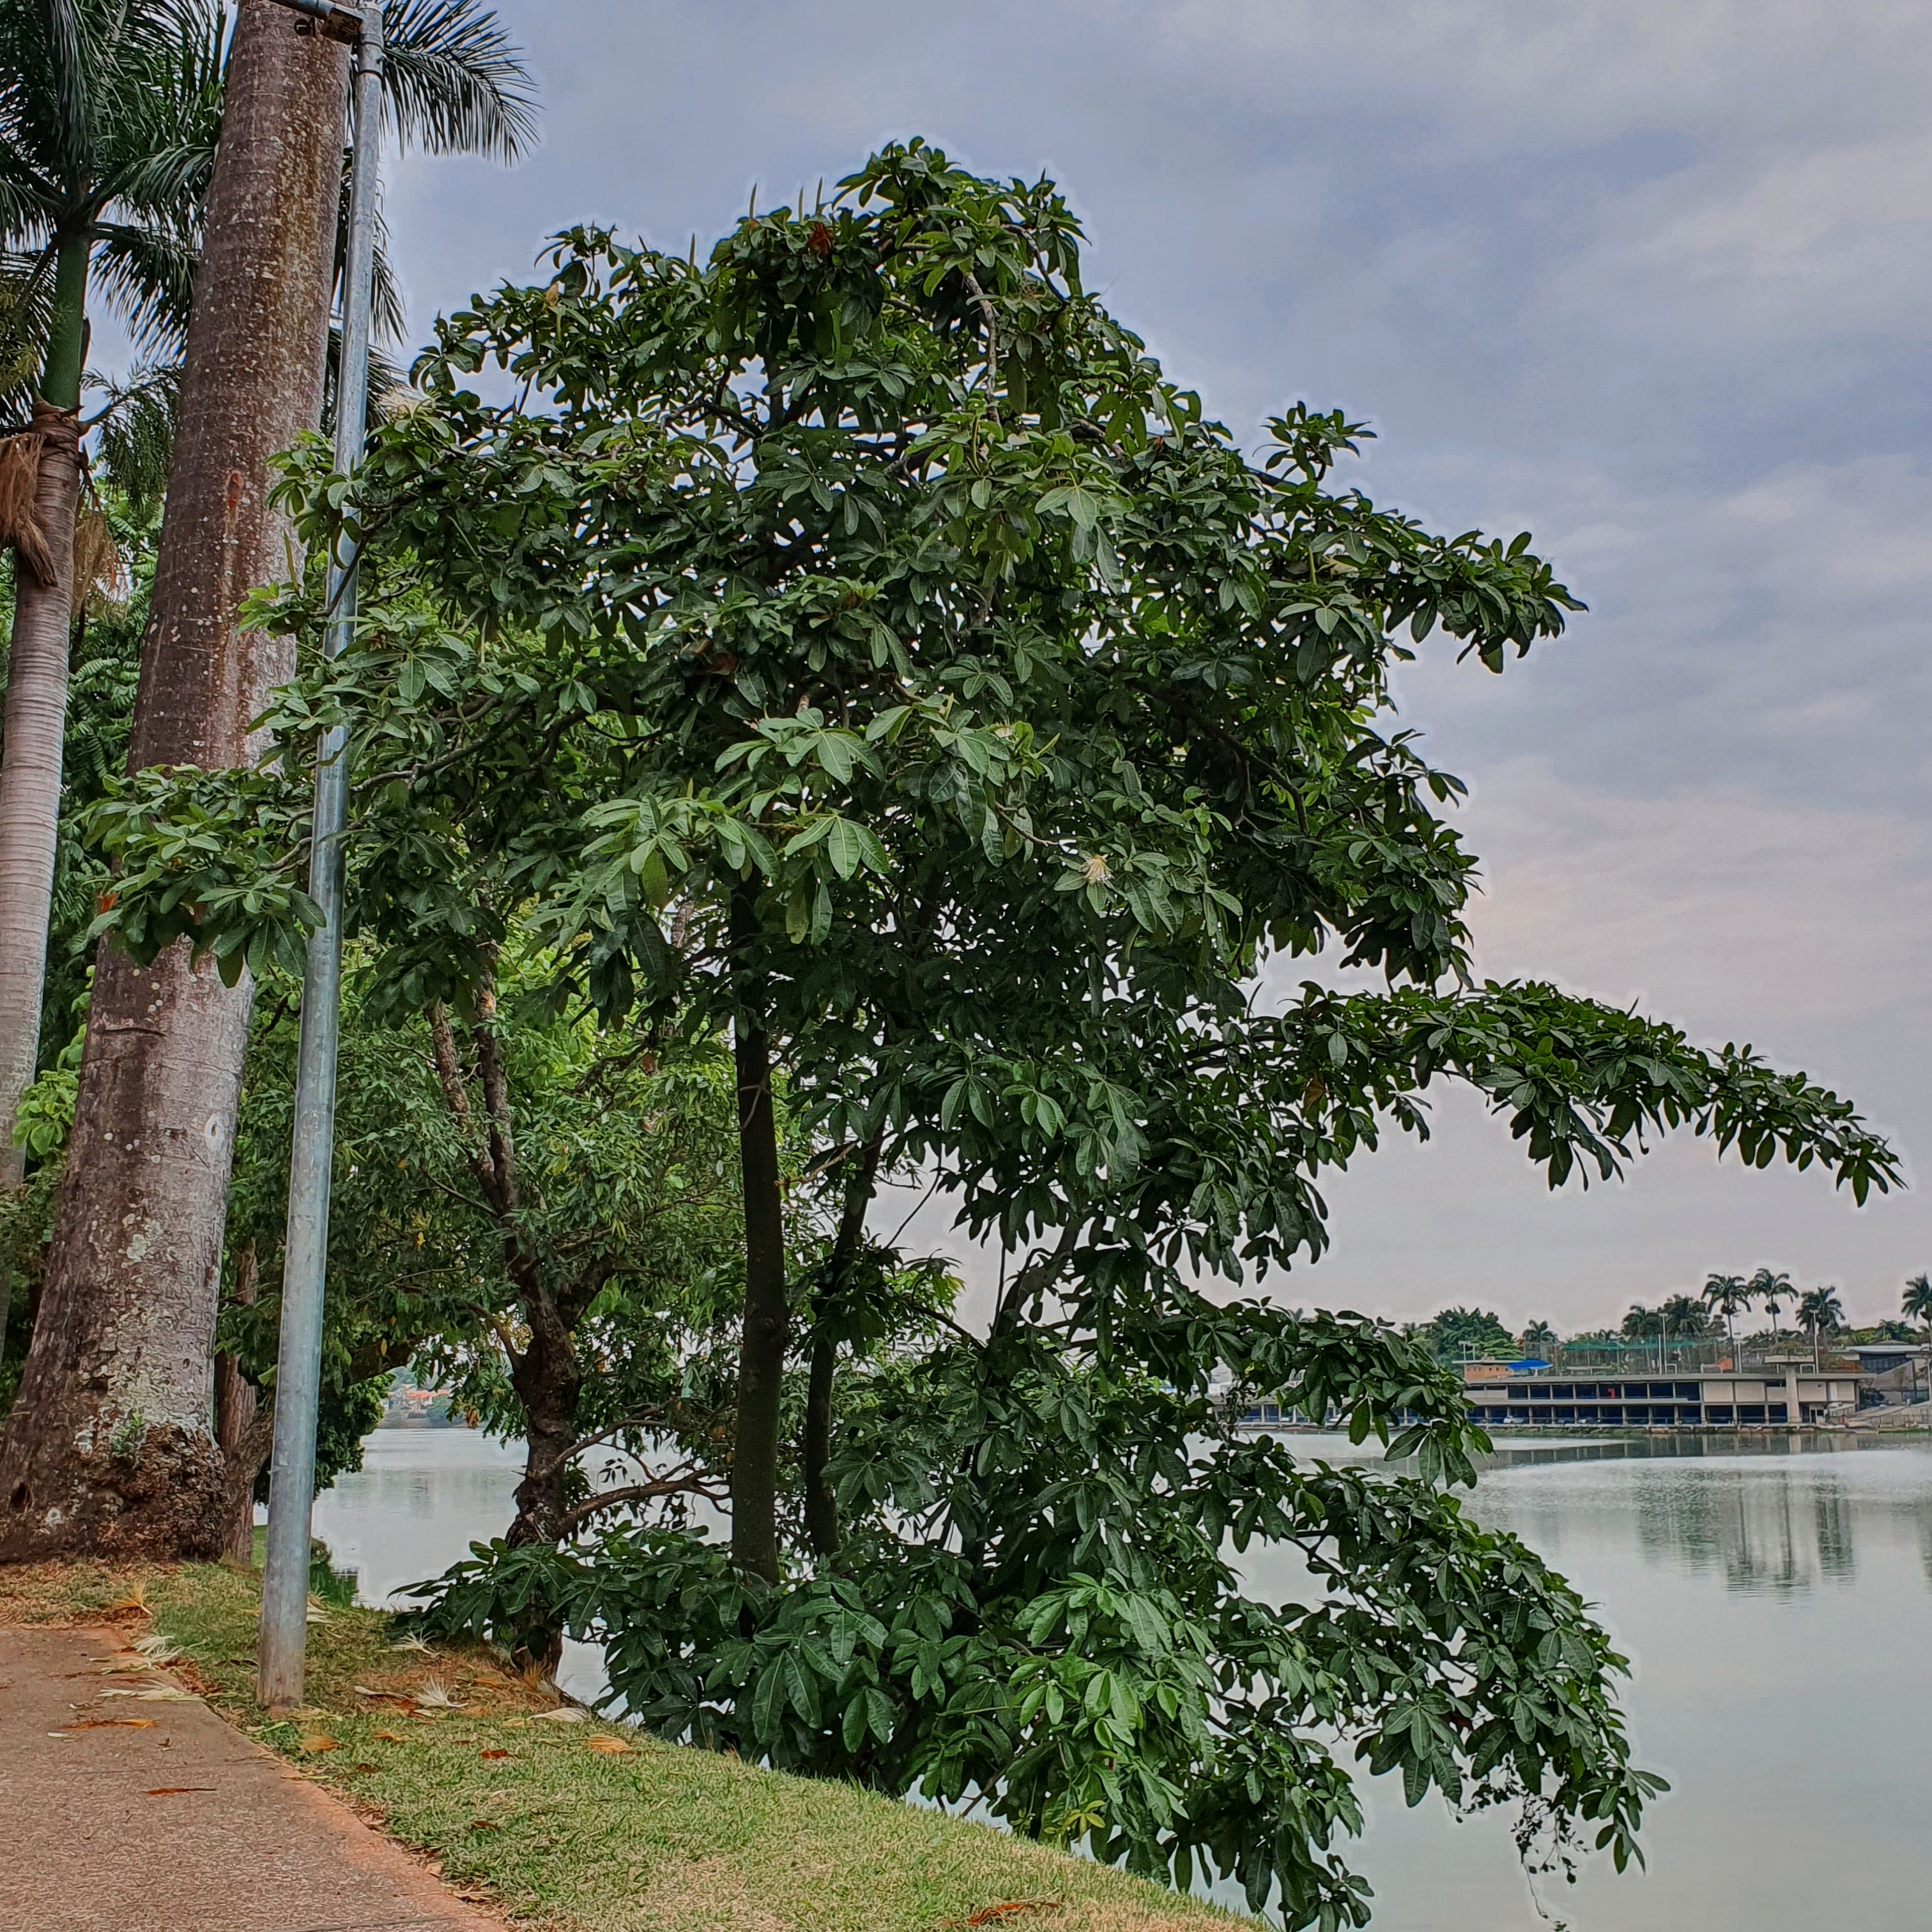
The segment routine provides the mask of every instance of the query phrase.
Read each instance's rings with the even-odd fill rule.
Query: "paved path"
[[[104,1663],[141,1664],[111,1633],[0,1628],[0,1932],[503,1932],[502,1922],[456,1900],[430,1874],[327,1794],[200,1703],[104,1698],[107,1688],[160,1682],[154,1675],[104,1676]]]

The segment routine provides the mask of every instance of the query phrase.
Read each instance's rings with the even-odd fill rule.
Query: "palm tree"
[[[1771,1317],[1774,1340],[1778,1334],[1778,1318],[1781,1304],[1794,1299],[1795,1293],[1787,1271],[1773,1271],[1764,1266],[1756,1270],[1748,1286],[1751,1299],[1765,1303]]]
[[[1932,1333],[1932,1278],[1923,1274],[1909,1280],[1902,1300],[1902,1312],[1907,1318],[1920,1323]]]
[[[1714,1312],[1723,1315],[1731,1348],[1733,1369],[1737,1364],[1734,1320],[1738,1312],[1748,1308],[1754,1297],[1750,1285],[1742,1277],[1713,1273],[1708,1276],[1702,1295],[1705,1303]]]
[[[1520,1338],[1520,1345],[1527,1355],[1547,1357],[1558,1346],[1559,1337],[1553,1326],[1546,1321],[1539,1319],[1528,1324]]]
[[[1822,1286],[1804,1292],[1798,1298],[1798,1312],[1800,1326],[1809,1331],[1813,1339],[1814,1372],[1820,1367],[1822,1335],[1843,1326],[1846,1315],[1835,1286]]]
[[[98,959],[62,1199],[43,1277],[40,1312],[0,1455],[0,1562],[80,1552],[168,1558],[219,1553],[224,1471],[206,1412],[229,1163],[253,992],[246,976],[232,988],[178,945],[143,969],[117,948]],[[248,728],[268,690],[292,673],[292,646],[236,626],[242,596],[284,574],[291,532],[268,497],[272,458],[318,422],[322,409],[346,105],[347,51],[268,0],[240,0],[224,83],[222,134],[211,174],[181,380],[180,429],[170,475],[129,755],[134,766],[237,766],[249,758]],[[389,0],[386,100],[403,140],[433,149],[518,155],[533,130],[532,100],[515,51],[478,0]],[[107,1446],[131,1425],[141,1430],[140,1458],[114,1457]]]
[[[76,528],[80,490],[82,396],[92,296],[97,296],[143,349],[178,350],[185,328],[198,227],[218,131],[224,26],[214,0],[0,0],[0,413],[15,426],[0,458],[0,540],[14,550],[16,597],[0,755],[0,1187],[18,1185],[22,1157],[12,1144],[14,1112],[35,1071],[60,792],[70,634],[75,598],[101,571],[97,524],[76,566]],[[131,402],[152,406],[154,392],[145,382],[109,396],[110,417]],[[104,454],[129,459],[144,440],[122,422]]]

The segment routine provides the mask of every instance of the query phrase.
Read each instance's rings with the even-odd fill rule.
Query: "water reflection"
[[[1674,1792],[1652,1812],[1644,1835],[1649,1870],[1619,1879],[1593,1864],[1576,1892],[1550,1900],[1552,1915],[1581,1932],[1803,1932],[1848,1922],[1916,1927],[1932,1920],[1932,1836],[1923,1827],[1923,1770],[1932,1715],[1932,1648],[1923,1639],[1932,1579],[1932,1445],[1832,1438],[1686,1437],[1504,1444],[1490,1460],[1471,1507],[1480,1520],[1520,1534],[1592,1601],[1634,1667],[1624,1700],[1639,1760],[1671,1778]],[[365,1469],[318,1499],[317,1531],[371,1602],[442,1568],[508,1522],[519,1452],[461,1430],[379,1430],[365,1448]],[[1431,1802],[1411,1812],[1385,1780],[1365,1780],[1370,1832],[1350,1856],[1376,1887],[1374,1932],[1550,1932],[1529,1896],[1500,1815],[1456,1825]],[[1252,1588],[1274,1599],[1300,1592],[1281,1552],[1253,1555]],[[1300,1438],[1296,1449],[1336,1462],[1361,1456],[1336,1438]],[[597,1688],[597,1658],[574,1647],[566,1670],[573,1688]]]

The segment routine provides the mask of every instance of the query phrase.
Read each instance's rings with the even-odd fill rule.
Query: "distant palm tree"
[[[1743,1277],[1714,1273],[1708,1276],[1702,1299],[1712,1311],[1723,1315],[1732,1352],[1733,1368],[1736,1366],[1735,1318],[1739,1311],[1748,1309],[1754,1298],[1752,1287]]]
[[[1923,1274],[1909,1280],[1902,1300],[1902,1312],[1910,1319],[1916,1321],[1932,1331],[1932,1278]]]
[[[1772,1333],[1774,1339],[1778,1333],[1778,1317],[1781,1304],[1795,1299],[1795,1294],[1788,1272],[1781,1270],[1774,1273],[1767,1268],[1760,1267],[1753,1275],[1748,1285],[1750,1298],[1765,1304],[1772,1318]]]
[[[1821,1343],[1822,1334],[1843,1327],[1846,1316],[1835,1286],[1822,1286],[1804,1292],[1798,1298],[1798,1312],[1800,1325],[1810,1334],[1813,1340],[1814,1371],[1821,1366]]]
[[[1520,1343],[1526,1355],[1546,1356],[1557,1346],[1559,1338],[1553,1326],[1546,1321],[1537,1320],[1528,1324],[1520,1338]]]

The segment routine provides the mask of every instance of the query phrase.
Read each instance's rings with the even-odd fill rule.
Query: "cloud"
[[[859,0],[497,2],[536,56],[548,108],[544,148],[518,172],[413,159],[394,170],[388,208],[418,320],[526,266],[544,235],[594,216],[672,244],[718,232],[747,202],[838,176],[881,137],[923,130],[986,171],[1058,175],[1090,226],[1091,275],[1118,312],[1241,434],[1294,394],[1375,421],[1364,485],[1444,528],[1532,529],[1592,612],[1498,680],[1435,651],[1400,680],[1405,716],[1474,788],[1466,828],[1486,868],[1477,926],[1488,964],[1647,1004],[1709,1040],[1744,1036],[1852,1093],[1912,1151],[1929,1144],[1932,1058],[1918,982],[1929,946],[1932,414],[1919,340],[1932,292],[1932,14],[1889,0],[1630,0],[1591,8],[1526,0],[1400,0],[1375,8],[1270,0],[1000,0],[962,12]],[[1768,1262],[1840,1282],[1868,1313],[1932,1257],[1932,1223],[1912,1195],[1856,1214],[1815,1174],[1744,1174],[1673,1144],[1618,1189],[1550,1198],[1478,1108],[1448,1103],[1432,1148],[1394,1150],[1333,1188],[1336,1250],[1292,1295],[1416,1315],[1452,1297],[1588,1322],[1712,1268]]]

